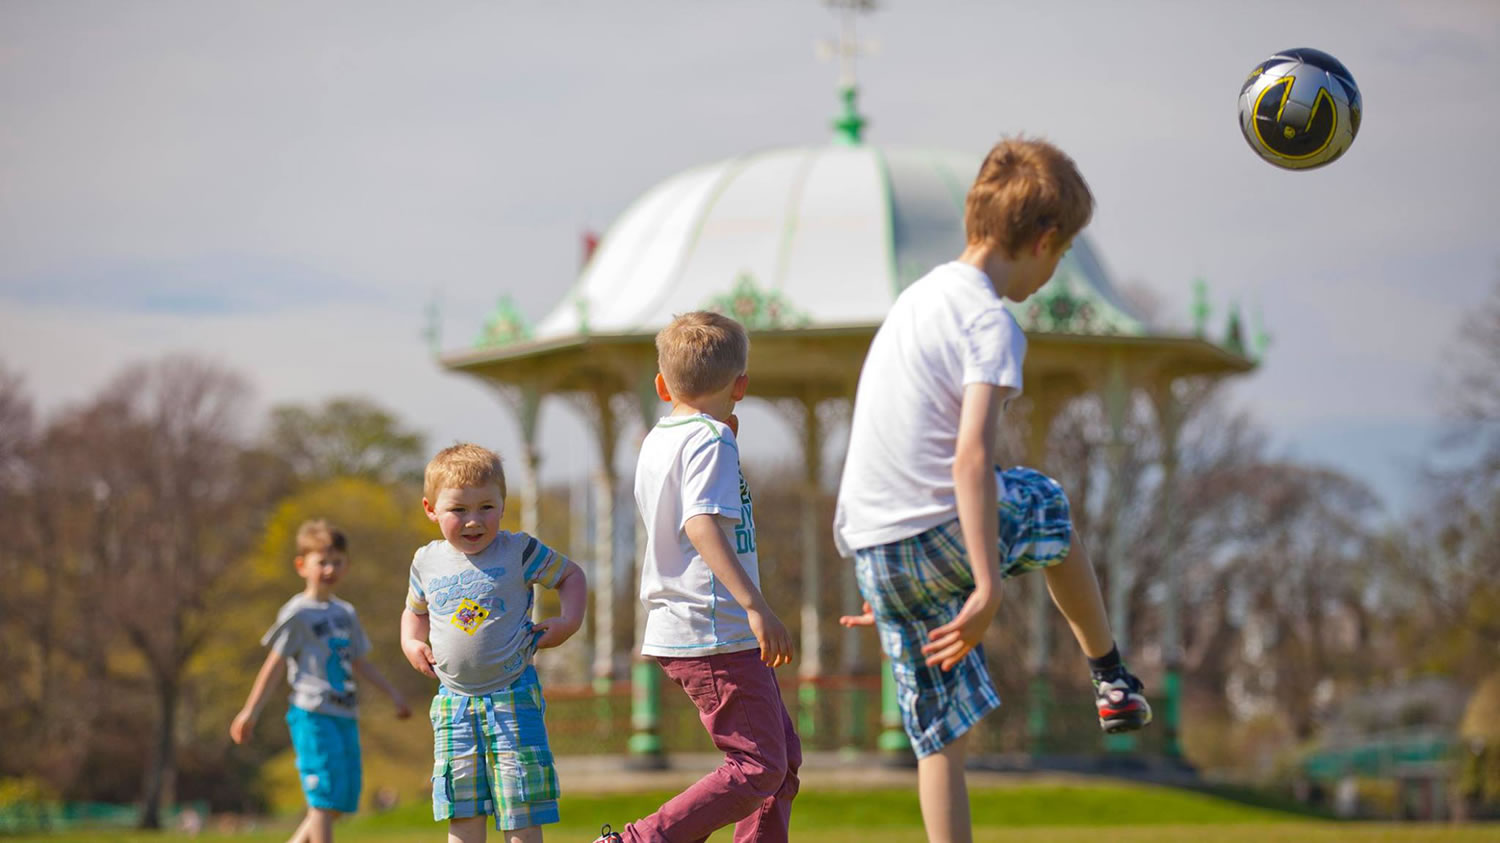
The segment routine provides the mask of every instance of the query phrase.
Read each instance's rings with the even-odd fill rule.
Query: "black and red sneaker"
[[[1152,711],[1143,694],[1143,682],[1122,668],[1117,668],[1103,674],[1096,674],[1093,679],[1100,725],[1105,733],[1116,733],[1137,730],[1152,722]]]

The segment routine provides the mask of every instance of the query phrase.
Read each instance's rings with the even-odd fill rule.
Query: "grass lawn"
[[[1104,833],[1110,841],[1237,843],[1241,841],[1473,841],[1500,839],[1500,827],[1479,825],[1465,826],[1345,823],[1314,820],[1288,811],[1247,805],[1218,796],[1165,788],[1102,784],[1082,786],[1036,785],[971,791],[977,842],[1044,841],[1096,843]],[[792,840],[819,843],[891,843],[922,839],[920,816],[914,792],[889,790],[854,792],[826,791],[799,796],[793,815]],[[591,841],[603,821],[619,826],[652,810],[672,793],[569,797],[563,802],[564,824],[546,827],[549,841]],[[339,826],[338,840],[413,843],[443,840],[442,825],[432,822],[424,805],[407,805],[384,815],[357,818]],[[104,840],[113,843],[159,843],[164,839],[186,840],[184,836],[92,831],[8,838],[6,843]],[[195,840],[267,843],[284,841],[295,821],[288,819],[249,834],[202,834]],[[730,840],[728,831],[717,833],[713,840]]]

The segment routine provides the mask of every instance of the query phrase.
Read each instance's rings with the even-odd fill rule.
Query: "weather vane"
[[[839,84],[841,88],[851,88],[857,85],[855,60],[861,52],[873,56],[878,50],[879,44],[872,40],[861,43],[856,39],[856,22],[859,14],[874,11],[877,7],[877,0],[824,0],[825,5],[834,10],[841,20],[841,30],[837,41],[820,40],[817,44],[818,56],[826,60],[836,57],[839,62],[840,77]]]

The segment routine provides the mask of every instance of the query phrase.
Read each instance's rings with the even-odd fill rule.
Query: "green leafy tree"
[[[313,483],[335,477],[365,477],[386,483],[410,480],[420,476],[427,457],[424,436],[406,428],[393,414],[368,399],[348,396],[331,399],[319,406],[282,405],[272,409],[267,440],[267,449],[285,462],[300,483]]]

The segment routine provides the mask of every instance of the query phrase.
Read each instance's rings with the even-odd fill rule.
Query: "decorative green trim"
[[[892,289],[892,300],[899,296],[905,287],[897,264],[894,238],[895,232],[895,200],[893,186],[888,163],[883,153],[877,148],[871,147],[884,201],[884,234],[883,241],[885,246],[887,267],[890,274]]]
[[[591,333],[589,317],[589,301],[581,292],[574,297],[574,307],[577,320],[576,331],[579,335],[586,336]]]
[[[488,348],[504,346],[532,338],[532,329],[525,317],[515,305],[509,295],[502,295],[492,313],[486,320],[480,334],[473,345],[477,348]]]
[[[1226,325],[1223,347],[1241,356],[1246,356],[1246,345],[1239,305],[1235,302],[1231,306]]]
[[[877,739],[877,746],[883,753],[892,754],[910,753],[911,743],[903,727],[901,710],[896,683],[889,660],[882,659],[881,719],[882,730]]]
[[[953,201],[958,211],[958,215],[961,223],[965,223],[966,211],[967,191],[952,172],[948,169],[946,165],[935,156],[929,156],[930,163],[938,174],[948,190],[950,197]]]
[[[1254,359],[1258,362],[1264,359],[1273,339],[1272,334],[1265,328],[1263,312],[1257,306],[1253,322],[1252,337]]]
[[[862,131],[868,121],[858,111],[856,103],[858,90],[855,85],[845,85],[838,91],[844,107],[832,124],[835,129],[835,144],[857,147],[862,144]]]
[[[631,722],[634,731],[627,741],[628,752],[633,756],[658,757],[664,755],[664,744],[660,735],[661,709],[659,669],[643,659],[632,664],[632,701]]]
[[[729,292],[712,298],[704,305],[704,309],[734,318],[751,331],[773,329],[801,328],[811,325],[810,317],[794,308],[786,297],[777,291],[763,291],[755,282],[752,276],[747,272],[741,274]]]
[[[798,688],[798,723],[797,730],[800,738],[811,742],[817,735],[818,718],[817,713],[819,695],[817,687],[814,682],[802,679]]]
[[[1209,301],[1208,288],[1206,280],[1198,277],[1193,284],[1193,299],[1192,312],[1194,328],[1194,334],[1200,338],[1206,335],[1207,324],[1211,313],[1211,307]]]
[[[808,176],[819,155],[818,151],[809,150],[802,156],[788,196],[774,274],[772,280],[772,288],[779,288],[784,284],[792,246],[800,223],[800,208]]]
[[[1037,332],[1088,335],[1130,335],[1135,333],[1131,320],[1119,313],[1103,299],[1075,289],[1075,281],[1070,277],[1057,277],[1023,304],[1011,305],[1024,330]]]

